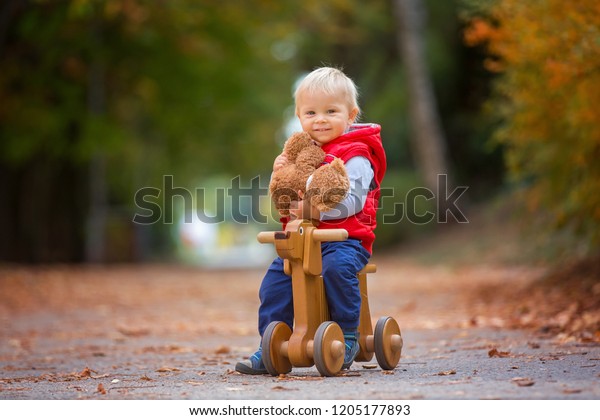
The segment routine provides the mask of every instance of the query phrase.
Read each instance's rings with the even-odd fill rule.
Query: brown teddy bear
[[[298,191],[302,191],[304,195],[303,199],[308,201],[321,212],[330,210],[343,200],[351,187],[343,161],[336,157],[331,163],[322,165],[326,154],[311,138],[306,132],[296,132],[284,143],[283,152],[287,155],[288,164],[273,173],[269,188],[271,196],[280,215],[289,217],[291,201],[299,201]],[[306,190],[306,182],[312,174],[312,179],[308,190]]]

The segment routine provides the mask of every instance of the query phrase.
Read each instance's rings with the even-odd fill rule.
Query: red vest
[[[365,249],[372,254],[372,247],[375,237],[374,231],[377,225],[376,216],[380,195],[380,186],[386,171],[386,157],[380,135],[380,126],[376,124],[356,124],[351,127],[351,131],[322,146],[326,154],[325,163],[329,163],[335,157],[342,159],[345,163],[353,157],[361,156],[367,158],[370,162],[374,172],[374,178],[363,209],[358,213],[343,219],[321,221],[318,229],[327,229],[342,228],[347,230],[350,238],[361,240]],[[283,217],[284,230],[289,219]]]

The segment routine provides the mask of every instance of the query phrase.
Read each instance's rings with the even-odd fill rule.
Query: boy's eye
[[[332,114],[336,112],[336,110],[334,109],[329,109],[327,112],[327,113]]]
[[[308,111],[307,110],[306,115],[313,115],[316,113],[313,111]]]

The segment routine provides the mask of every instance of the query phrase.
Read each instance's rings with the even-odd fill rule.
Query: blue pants
[[[361,299],[357,274],[366,264],[370,257],[369,252],[365,250],[358,240],[349,239],[341,242],[325,242],[321,244],[322,253],[323,269],[322,273],[331,319],[339,324],[344,331],[358,328],[361,303]],[[273,261],[263,279],[259,292],[261,304],[259,308],[259,332],[261,337],[271,321],[283,321],[293,329],[294,314],[291,277],[285,274],[283,268],[283,260],[278,257]]]

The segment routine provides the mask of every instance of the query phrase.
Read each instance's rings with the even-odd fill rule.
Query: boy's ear
[[[352,109],[349,115],[350,119],[350,122],[353,123],[355,122],[357,116],[359,111],[356,107]]]

